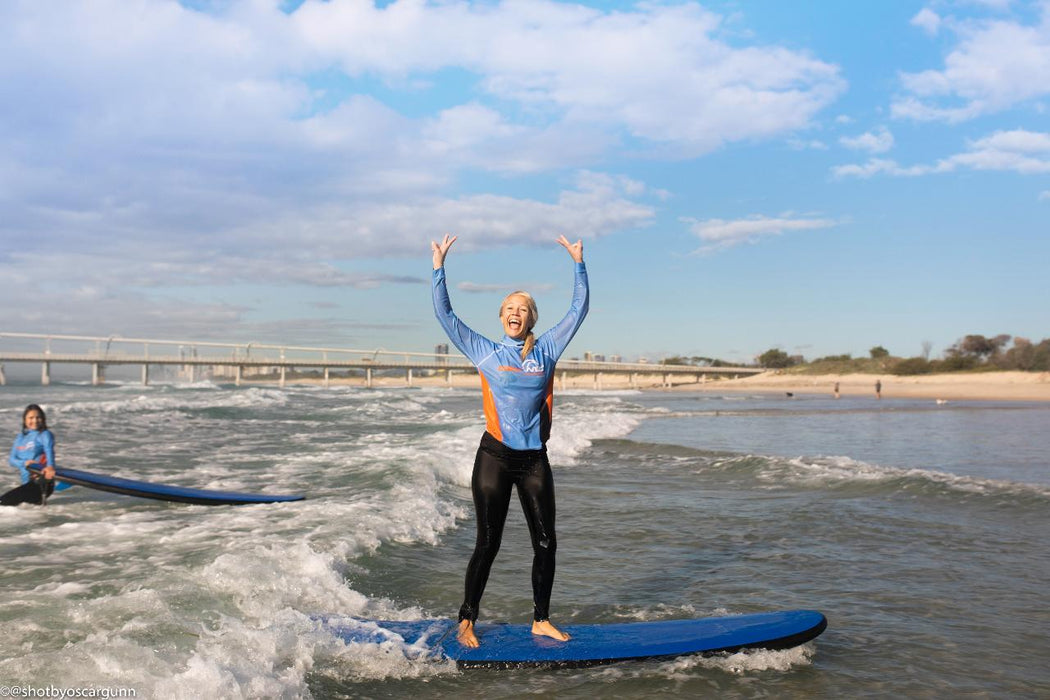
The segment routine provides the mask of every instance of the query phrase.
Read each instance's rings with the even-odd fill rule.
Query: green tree
[[[990,338],[976,334],[966,336],[948,349],[947,354],[951,356],[955,355],[974,358],[980,362],[998,356],[1011,339],[1010,335],[1003,334]]]
[[[890,354],[887,349],[880,345],[873,347],[869,350],[870,356],[873,359],[880,359],[888,357]]]
[[[758,358],[758,362],[760,366],[768,368],[785,368],[791,366],[793,362],[790,356],[781,349],[773,348],[761,354]]]

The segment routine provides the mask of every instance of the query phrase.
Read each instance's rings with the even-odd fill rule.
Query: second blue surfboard
[[[278,495],[258,494],[190,488],[142,481],[72,469],[56,468],[55,475],[57,480],[94,489],[149,499],[205,505],[241,505],[305,500],[302,495]]]

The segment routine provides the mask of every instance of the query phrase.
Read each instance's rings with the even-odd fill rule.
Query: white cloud
[[[792,139],[788,139],[788,146],[794,150],[828,150],[828,146],[824,142],[814,139],[810,140]]]
[[[1039,194],[1038,199],[1041,201],[1045,201],[1050,200],[1050,190],[1044,190]]]
[[[190,138],[195,142],[221,137],[240,144],[258,138],[296,140],[295,116],[314,110],[316,97],[331,93],[308,88],[304,77],[335,65],[352,78],[374,76],[404,83],[449,69],[468,71],[488,95],[524,105],[543,119],[617,130],[658,144],[672,143],[700,154],[727,142],[773,136],[807,126],[813,116],[846,88],[837,68],[801,52],[773,46],[733,46],[719,38],[721,18],[697,5],[645,5],[621,13],[543,0],[494,4],[396,2],[382,8],[348,0],[306,3],[288,16],[264,2],[232,2],[226,11],[210,15],[158,0],[140,0],[134,13],[118,0],[67,2],[65,22],[58,26],[48,8],[32,3],[7,4],[0,11],[0,54],[8,68],[0,71],[14,91],[37,97],[17,108],[30,120],[40,105],[69,107],[50,114],[53,123],[85,126],[97,136]]]
[[[427,196],[390,202],[356,202],[350,205],[327,204],[312,210],[298,210],[294,216],[254,224],[251,228],[230,236],[234,241],[282,247],[305,244],[334,259],[415,255],[428,249],[428,241],[450,230],[460,236],[459,249],[464,250],[523,245],[546,245],[561,235],[594,239],[614,232],[648,225],[656,214],[653,208],[633,200],[630,196],[641,194],[640,183],[630,179],[586,171],[578,174],[574,188],[562,190],[553,202],[490,194],[466,195],[456,198]]]
[[[862,178],[868,178],[880,174],[886,174],[899,176],[924,174],[927,170],[920,170],[903,168],[894,160],[873,158],[863,164],[850,164],[832,167],[832,174],[837,178],[855,177]]]
[[[656,214],[653,208],[634,199],[649,193],[644,184],[627,177],[584,171],[551,202],[487,194],[448,198],[431,195],[365,202],[313,204],[285,213],[260,201],[257,215],[227,226],[217,238],[207,231],[190,237],[171,228],[141,234],[138,213],[49,211],[44,218],[51,230],[44,242],[54,283],[59,286],[67,279],[104,290],[116,278],[122,287],[152,287],[265,282],[272,285],[369,288],[384,283],[416,284],[426,282],[419,276],[396,277],[348,273],[325,261],[426,255],[430,239],[452,230],[461,236],[460,249],[475,250],[505,246],[549,245],[560,235],[594,239],[616,231],[647,226]],[[0,259],[0,274],[23,285],[31,278],[18,275],[30,266],[24,252],[14,251]],[[118,238],[111,235],[113,225],[124,233]]]
[[[1005,11],[1009,9],[1014,0],[965,0],[967,3],[995,11]]]
[[[855,150],[864,150],[873,153],[883,153],[891,149],[894,144],[894,139],[889,130],[884,127],[880,127],[877,131],[870,131],[855,137],[844,137],[840,138],[840,143],[846,147]]]
[[[1022,174],[1037,174],[1050,173],[1050,133],[1034,132],[1023,130],[998,131],[988,136],[969,143],[967,151],[942,159],[931,165],[918,165],[903,167],[893,160],[873,159],[862,165],[854,164],[839,166],[832,169],[833,176],[868,178],[878,174],[898,176],[916,176],[951,172],[962,169],[993,171],[1010,171]]]
[[[763,237],[794,231],[815,230],[836,226],[838,222],[825,218],[797,217],[789,213],[774,218],[756,215],[741,219],[731,220],[718,219],[700,220],[682,217],[681,221],[689,224],[691,232],[708,244],[695,251],[702,254],[717,252],[744,243],[754,243]]]
[[[0,231],[96,239],[113,246],[126,235],[221,247],[229,231],[247,232],[255,223],[329,217],[342,208],[367,208],[386,202],[435,198],[465,172],[480,170],[509,175],[575,169],[602,162],[626,137],[631,154],[641,147],[675,159],[705,152],[725,143],[781,135],[803,127],[846,87],[835,66],[785,48],[729,44],[719,36],[721,18],[695,4],[647,5],[616,12],[541,0],[495,4],[395,2],[383,8],[347,0],[306,3],[289,15],[270,2],[233,0],[210,14],[160,0],[137,0],[132,13],[124,0],[69,1],[60,23],[43,3],[0,3],[0,81],[7,96],[0,111],[0,134],[7,135],[0,155],[0,189],[7,204]],[[364,88],[373,77],[388,81],[389,92],[419,93],[418,80],[440,79],[442,71],[456,71],[474,81],[468,100],[407,116]],[[350,80],[318,79],[335,66]]]
[[[507,294],[522,288],[530,289],[530,293],[540,293],[549,291],[554,288],[554,285],[547,283],[511,284],[483,284],[466,281],[457,284],[456,288],[462,291],[470,293],[500,293]]]
[[[461,250],[547,244],[559,234],[589,238],[651,224],[657,213],[650,203],[673,196],[634,180],[592,171],[620,158],[688,158],[736,142],[789,138],[846,90],[838,67],[805,51],[761,44],[723,29],[721,17],[696,3],[643,3],[617,11],[546,0],[487,2],[399,0],[381,7],[358,0],[309,1],[287,14],[276,0],[223,0],[204,13],[170,0],[67,0],[59,17],[48,3],[0,1],[0,238],[27,242],[25,251],[46,250],[56,295],[79,287],[143,310],[127,314],[151,328],[149,309],[176,320],[178,303],[148,296],[167,287],[252,283],[353,288],[417,282],[416,278],[348,273],[347,259],[425,255],[429,238],[451,229],[461,235]],[[551,183],[564,181],[574,172],[576,180],[550,195],[513,196],[512,178],[543,173]],[[216,323],[246,323],[239,306],[218,304],[201,308]],[[20,280],[19,265],[0,256],[0,280]],[[82,319],[96,318],[85,300]]]
[[[931,36],[936,35],[940,28],[941,24],[941,20],[940,16],[929,8],[924,8],[909,21],[912,25],[918,27]]]
[[[486,5],[451,2],[433,5],[399,2],[382,9],[361,3],[309,3],[292,16],[303,42],[334,58],[351,74],[371,72],[399,76],[457,66],[478,74],[487,93],[569,121],[625,129],[631,136],[659,143],[670,142],[699,154],[730,141],[765,137],[806,126],[814,114],[841,93],[845,87],[836,67],[802,53],[776,47],[733,47],[719,38],[721,18],[697,5],[642,5],[629,11],[607,12],[585,6],[537,0]]]
[[[959,44],[946,56],[944,69],[901,74],[901,80],[906,93],[893,101],[890,111],[894,117],[925,121],[941,121],[955,123],[1004,110],[1018,104],[1050,95],[1050,3],[1040,6],[1040,18],[1029,26],[1014,20],[954,21],[949,24],[959,35]]]

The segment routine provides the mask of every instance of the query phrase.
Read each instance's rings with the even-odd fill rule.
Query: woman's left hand
[[[576,243],[570,243],[563,234],[557,241],[560,244],[565,247],[576,263],[583,263],[583,250],[582,239],[577,240]]]
[[[41,473],[45,479],[49,481],[54,479],[55,475],[55,468],[49,465],[41,469]]]

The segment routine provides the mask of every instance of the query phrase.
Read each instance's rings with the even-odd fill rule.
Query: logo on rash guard
[[[532,358],[527,358],[522,364],[522,371],[528,373],[543,373],[544,370],[543,365]]]

